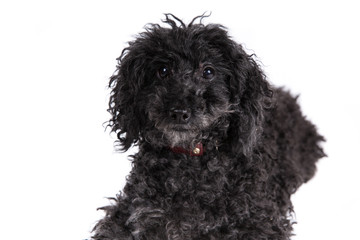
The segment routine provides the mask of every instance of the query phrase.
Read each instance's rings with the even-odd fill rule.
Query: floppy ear
[[[234,107],[234,112],[230,118],[230,124],[228,134],[234,152],[246,155],[250,154],[253,149],[256,145],[263,130],[264,112],[271,104],[272,91],[263,72],[253,58],[244,51],[240,45],[233,45],[231,56],[233,64],[232,71],[232,75],[229,80],[231,96],[231,101]]]
[[[125,151],[138,142],[140,138],[140,134],[145,121],[143,112],[143,104],[139,104],[140,100],[139,93],[141,85],[144,80],[144,69],[146,58],[143,53],[139,52],[136,46],[136,43],[130,43],[129,47],[124,49],[121,55],[117,60],[118,60],[117,70],[110,79],[109,88],[112,90],[110,96],[108,112],[111,114],[111,118],[108,123],[108,126],[111,127],[111,132],[115,132],[117,135],[119,145],[121,150]]]

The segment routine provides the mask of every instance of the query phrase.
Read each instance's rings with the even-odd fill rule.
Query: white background
[[[304,113],[317,125],[320,132],[328,139],[324,146],[329,157],[319,163],[316,177],[300,189],[293,198],[296,212],[295,240],[336,239],[359,239],[360,187],[359,159],[360,143],[359,57],[360,53],[360,7],[355,1],[185,1],[23,1],[0,1],[0,204],[0,239],[22,239],[53,240],[68,239],[81,240],[89,237],[92,226],[103,215],[95,209],[108,204],[106,197],[113,197],[123,186],[130,167],[126,154],[115,153],[113,149],[113,139],[102,125],[110,117],[106,111],[109,92],[105,85],[115,69],[116,59],[125,45],[149,22],[159,23],[165,13],[170,12],[187,22],[206,11],[211,11],[213,15],[204,22],[220,23],[228,27],[230,35],[248,49],[250,53],[255,52],[262,63],[270,81],[279,86],[285,86],[296,94],[301,94],[300,101]]]

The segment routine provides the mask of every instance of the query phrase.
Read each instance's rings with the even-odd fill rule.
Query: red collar
[[[191,148],[187,149],[180,147],[170,147],[170,150],[175,153],[181,153],[186,154],[190,156],[202,156],[204,151],[204,149],[202,143],[198,143],[192,150]]]

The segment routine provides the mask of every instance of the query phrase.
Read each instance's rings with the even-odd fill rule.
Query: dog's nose
[[[187,109],[171,109],[169,113],[170,115],[170,119],[175,122],[179,124],[184,124],[188,123],[191,117],[191,111]]]

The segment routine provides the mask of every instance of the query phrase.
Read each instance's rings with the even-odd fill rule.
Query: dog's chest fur
[[[168,239],[178,239],[170,236],[181,236],[181,239],[193,239],[213,231],[218,232],[222,228],[226,229],[231,225],[248,218],[255,207],[252,203],[259,195],[259,188],[265,187],[265,182],[261,173],[255,173],[255,170],[243,162],[245,158],[235,161],[230,157],[215,150],[200,157],[174,153],[166,149],[160,154],[156,152],[141,152],[135,156],[133,170],[124,191],[135,195],[131,209],[128,224],[134,234],[143,232],[144,227],[136,223],[146,221],[151,223],[158,233],[166,235]],[[252,196],[254,191],[258,192],[256,196]]]

